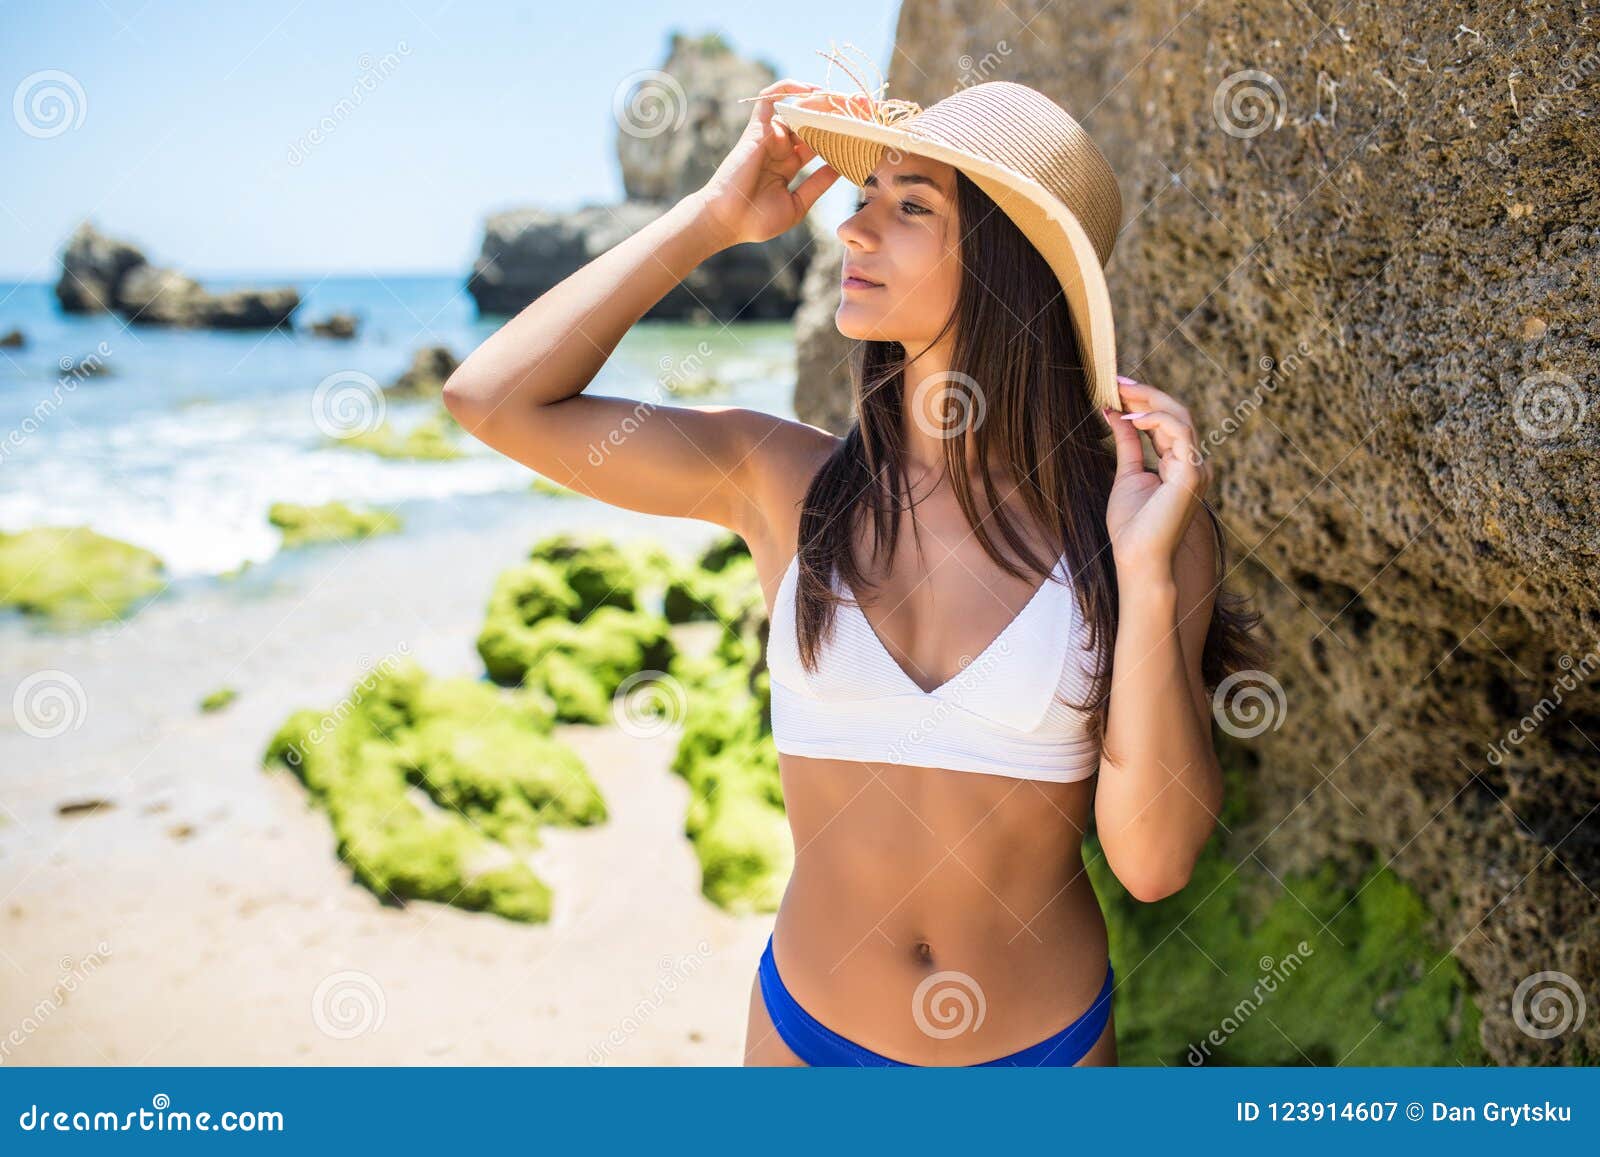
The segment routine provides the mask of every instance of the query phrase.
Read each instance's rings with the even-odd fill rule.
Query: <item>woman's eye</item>
[[[899,208],[910,215],[919,215],[931,212],[932,211],[913,202],[900,202]],[[869,203],[863,198],[858,198],[855,202],[854,208],[856,212],[860,212]]]

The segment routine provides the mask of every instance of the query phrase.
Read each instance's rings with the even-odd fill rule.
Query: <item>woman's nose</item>
[[[836,234],[840,241],[849,247],[857,249],[870,249],[875,242],[875,236],[864,218],[869,209],[863,208],[844,219],[836,229]]]

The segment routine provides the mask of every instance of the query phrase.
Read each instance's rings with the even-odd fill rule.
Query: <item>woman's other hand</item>
[[[1119,394],[1128,412],[1119,414],[1103,408],[1101,412],[1113,429],[1117,455],[1117,472],[1108,503],[1107,524],[1117,570],[1122,573],[1154,571],[1170,575],[1176,553],[1209,485],[1210,468],[1201,455],[1189,411],[1174,398],[1155,387],[1118,375]],[[1157,471],[1146,470],[1139,429],[1149,432],[1158,456]]]
[[[799,223],[838,174],[824,164],[792,192],[787,187],[799,170],[817,154],[772,115],[774,103],[783,96],[813,92],[820,86],[784,79],[767,86],[757,97],[747,127],[714,174],[697,193],[705,218],[725,246],[749,242],[762,242],[782,234]]]

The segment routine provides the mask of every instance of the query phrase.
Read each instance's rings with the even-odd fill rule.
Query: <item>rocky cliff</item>
[[[627,201],[613,205],[589,205],[569,213],[526,208],[491,215],[468,286],[481,312],[511,315],[594,258],[657,218],[676,202],[703,185],[738,138],[750,116],[750,105],[737,103],[778,78],[769,65],[739,56],[717,35],[692,38],[674,34],[663,68],[623,79],[615,104],[618,155]],[[794,313],[810,254],[811,229],[805,225],[764,243],[734,246],[706,261],[647,313],[650,318],[718,320],[787,318]]]
[[[1242,877],[1336,871],[1352,883],[1385,863],[1427,906],[1434,954],[1406,962],[1417,978],[1459,963],[1482,1015],[1481,1044],[1497,1063],[1596,1063],[1600,1050],[1600,654],[1600,408],[1594,367],[1600,363],[1600,134],[1593,77],[1600,60],[1600,23],[1592,4],[1298,3],[1258,0],[1139,4],[905,0],[900,15],[887,94],[929,104],[961,85],[991,78],[1043,89],[1086,124],[1118,173],[1128,213],[1110,267],[1122,372],[1169,390],[1191,407],[1217,475],[1212,496],[1239,564],[1229,579],[1259,600],[1278,650],[1278,665],[1261,679],[1261,722],[1221,721],[1252,757],[1240,816],[1217,842]],[[802,333],[802,417],[839,428],[842,355],[825,302]],[[1205,958],[1206,927],[1181,923],[1194,969],[1211,977],[1218,1009],[1236,999],[1237,976],[1218,981]],[[1368,998],[1398,1032],[1409,1033],[1402,988],[1373,981]],[[1285,1064],[1319,1053],[1300,1039],[1282,1045]],[[1387,943],[1376,932],[1363,958],[1381,962]]]
[[[62,271],[55,290],[60,307],[67,313],[117,312],[133,324],[236,329],[270,329],[287,323],[300,303],[298,292],[291,288],[246,289],[215,293],[174,269],[151,265],[142,251],[130,243],[100,234],[89,221],[79,225],[61,252]]]

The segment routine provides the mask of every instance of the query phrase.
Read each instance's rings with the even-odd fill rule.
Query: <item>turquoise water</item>
[[[300,332],[240,333],[130,327],[114,316],[74,317],[57,310],[51,283],[0,284],[0,334],[19,327],[29,340],[22,350],[0,350],[0,529],[13,531],[41,525],[85,525],[161,554],[174,578],[213,575],[276,555],[280,535],[265,519],[270,503],[343,501],[398,510],[411,533],[423,533],[431,522],[494,521],[510,503],[565,503],[578,524],[588,500],[553,499],[529,492],[533,472],[466,437],[460,461],[399,462],[328,444],[328,389],[318,396],[318,383],[370,379],[383,386],[400,374],[421,345],[445,344],[462,358],[504,320],[480,319],[458,276],[340,276],[205,282],[214,290],[253,284],[295,284],[304,299],[294,321],[303,327],[335,310],[356,313],[362,325],[355,341],[335,341]],[[716,393],[672,399],[679,404],[738,404],[792,417],[794,354],[790,323],[741,323],[729,326],[646,322],[631,330],[588,390],[602,395],[659,399],[685,359],[695,357],[725,388]],[[383,416],[401,430],[436,411],[436,403],[383,399]],[[62,369],[93,355],[110,373],[79,379]]]

